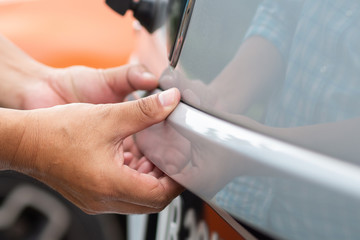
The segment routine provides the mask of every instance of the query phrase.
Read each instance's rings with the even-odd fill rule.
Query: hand
[[[148,73],[143,66],[135,65],[130,65],[103,70],[77,66],[60,69],[53,68],[42,64],[33,59],[0,34],[0,106],[15,109],[31,109],[75,102],[100,103],[113,103],[123,101],[128,94],[135,90],[149,90],[155,88],[158,84],[157,80],[154,75]]]
[[[31,58],[6,39],[0,35],[0,105],[7,108],[0,108],[0,161],[1,169],[15,170],[36,178],[53,188],[86,212],[91,213],[144,213],[161,211],[183,188],[166,176],[141,155],[133,143],[123,145],[132,134],[165,119],[175,107],[179,101],[180,96],[177,90],[166,91],[162,94],[131,102],[104,105],[100,103],[114,103],[123,101],[128,94],[137,89],[149,90],[157,86],[157,80],[141,66],[127,66],[103,70],[98,70],[79,66],[62,69],[55,69],[41,64]],[[84,102],[99,104],[66,104],[73,102]],[[37,109],[28,111],[17,111],[11,109]],[[49,108],[55,105],[62,105]]]
[[[129,137],[124,140],[123,146],[124,152],[124,164],[136,170],[140,173],[145,173],[149,175],[151,175],[157,178],[159,178],[165,174],[145,157],[139,150],[132,137]]]
[[[123,103],[98,105],[86,104],[70,104],[48,108],[27,111],[26,128],[23,134],[21,143],[9,168],[21,172],[36,178],[52,187],[87,213],[95,214],[100,213],[141,213],[158,212],[184,189],[171,179],[164,175],[147,160],[134,153],[125,153],[124,149],[128,150],[132,148],[131,142],[124,145],[124,140],[130,135],[165,119],[179,102],[180,96],[178,89],[172,89],[159,94],[135,101]]]
[[[127,65],[121,67],[106,69],[96,69],[80,66],[75,66],[61,69],[57,69],[46,67],[42,78],[38,78],[38,81],[32,81],[25,84],[25,90],[23,96],[23,103],[21,108],[26,109],[31,109],[43,107],[48,107],[56,105],[78,102],[95,103],[95,104],[104,103],[114,103],[124,101],[126,96],[135,90],[150,90],[155,88],[158,83],[154,75],[146,71],[144,67],[140,65]]]
[[[176,181],[181,183],[185,187],[190,190],[201,194],[201,196],[210,199],[228,183],[235,177],[242,173],[242,169],[238,169],[237,159],[231,151],[224,151],[224,148],[220,147],[214,145],[206,151],[199,151],[204,147],[202,144],[203,140],[200,135],[198,140],[192,139],[192,143],[188,140],[186,130],[182,131],[170,124],[164,123],[159,123],[148,128],[136,134],[136,141],[141,147],[141,151],[153,161],[169,176]],[[208,164],[210,160],[213,164]]]

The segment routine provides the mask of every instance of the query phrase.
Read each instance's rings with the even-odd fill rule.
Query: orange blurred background
[[[116,66],[128,63],[129,57],[135,46],[134,40],[133,19],[131,14],[124,17],[119,15],[113,11],[105,4],[105,0],[0,0],[0,33],[4,35],[26,52],[40,62],[56,67],[63,67],[73,65],[83,65],[103,68]]]

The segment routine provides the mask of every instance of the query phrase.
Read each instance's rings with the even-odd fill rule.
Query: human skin
[[[154,124],[163,121],[174,109],[181,98],[178,89],[173,89],[135,101],[123,102],[128,94],[138,89],[151,90],[157,86],[157,79],[142,66],[130,65],[108,69],[95,69],[77,66],[61,69],[55,69],[37,62],[0,35],[0,107],[0,152],[0,169],[5,170],[14,170],[38,179],[53,188],[88,214],[111,213],[147,213],[160,211],[184,189],[164,174],[139,152],[131,137],[135,133]]]

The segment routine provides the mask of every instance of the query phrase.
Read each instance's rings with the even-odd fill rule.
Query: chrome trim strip
[[[175,68],[178,62],[180,55],[185,39],[186,35],[190,22],[193,10],[195,4],[195,0],[189,0],[186,5],[185,9],[181,23],[177,36],[175,43],[174,49],[170,58],[170,65]]]

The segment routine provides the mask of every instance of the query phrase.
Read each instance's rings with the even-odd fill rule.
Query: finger
[[[154,168],[151,172],[150,172],[147,174],[154,176],[155,178],[159,178],[163,176],[164,174],[159,168],[155,167]]]
[[[116,199],[109,199],[109,200],[105,202],[101,201],[94,203],[89,206],[85,207],[82,206],[82,203],[79,203],[70,198],[68,199],[71,201],[79,207],[83,211],[87,213],[92,215],[109,213],[122,214],[147,214],[160,212],[163,208],[158,208],[148,207],[136,204],[120,201]]]
[[[112,205],[110,210],[106,213],[126,214],[147,214],[156,213],[160,212],[163,208],[153,208],[140,205],[122,202],[117,201]]]
[[[117,95],[125,96],[136,90],[151,90],[157,87],[158,82],[155,76],[147,70],[144,66],[140,65],[128,65],[119,67],[106,69],[103,71],[104,77],[108,85],[113,91]]]
[[[130,151],[130,150],[133,146],[135,144],[132,136],[129,137],[125,138],[127,139],[124,139],[123,143],[123,147],[125,151]]]
[[[119,129],[123,137],[129,136],[142,130],[152,125],[160,122],[166,119],[166,118],[176,107],[180,100],[180,94],[178,89],[173,88],[163,92],[144,98],[138,100],[116,105],[119,107],[115,110],[115,114],[122,116],[117,121],[117,125],[120,126]]]
[[[137,170],[137,171],[141,173],[145,173],[147,174],[153,170],[154,166],[151,162],[147,161],[143,161],[145,162],[142,162],[141,166],[140,164],[139,166]]]
[[[116,201],[111,205],[111,209],[107,212],[109,213],[124,214],[146,214],[157,213],[161,211],[165,206],[160,208],[156,208],[148,207],[140,205],[123,202]]]
[[[124,158],[124,163],[125,165],[129,165],[134,157],[132,153],[130,152],[124,152],[123,156]]]
[[[133,137],[135,136],[131,136],[124,139],[123,143],[124,147],[123,147],[125,151],[131,152],[136,158],[141,158],[143,154],[142,154],[135,143]]]
[[[132,155],[133,156],[132,159],[130,159],[125,162],[124,163],[124,164],[133,169],[136,169],[139,164],[139,158],[135,157]]]
[[[121,201],[152,208],[160,209],[164,207],[168,204],[177,196],[183,191],[183,187],[171,179],[167,176],[164,176],[159,179],[155,177],[148,174],[140,173],[133,169],[127,167],[123,167],[118,175],[123,177],[118,178],[114,175],[115,176],[114,180],[117,186],[122,187],[118,189],[119,193],[122,197]]]
[[[130,214],[138,214],[155,213],[160,211],[167,205],[163,205],[159,208],[155,207],[150,207],[139,204],[129,202],[122,196],[127,195],[127,193],[106,195],[102,195],[90,197],[83,199],[85,196],[79,198],[79,194],[74,194],[74,192],[63,188],[55,188],[59,193],[82,210],[88,214],[102,214],[107,213]],[[108,196],[105,199],[104,196]]]

